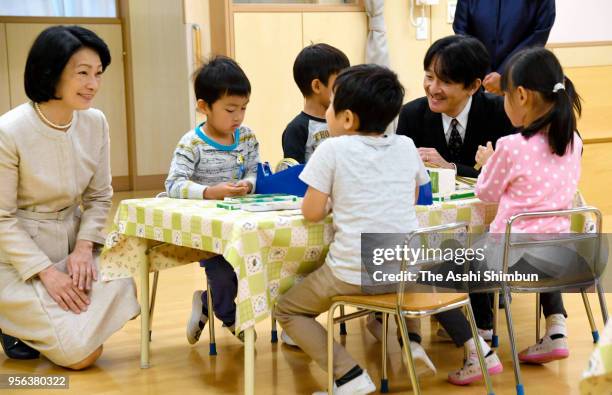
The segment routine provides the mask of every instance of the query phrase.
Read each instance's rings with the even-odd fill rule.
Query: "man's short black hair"
[[[334,94],[333,103],[334,110],[337,114],[342,111],[349,110],[356,114],[359,119],[359,131],[366,132],[377,132],[384,133],[387,127],[399,113],[404,97],[404,89],[394,72],[384,67],[372,64],[364,64],[347,68],[339,74],[334,84],[333,90]]]
[[[302,49],[294,61],[293,70],[293,76],[297,85],[304,97],[310,97],[313,93],[311,85],[313,80],[319,79],[326,87],[331,75],[337,74],[342,70],[350,66],[350,63],[346,55],[340,50],[334,47],[324,43],[310,45]]]
[[[106,44],[97,34],[90,30],[79,26],[52,26],[41,32],[35,40],[30,50],[27,58],[24,76],[24,82],[25,92],[29,99],[38,103],[60,98],[55,96],[57,84],[66,65],[74,53],[83,48],[90,48],[98,54],[104,71],[111,61],[110,53]]]
[[[462,83],[466,88],[472,85],[475,80],[479,79],[483,80],[490,67],[490,59],[486,47],[477,39],[472,37],[461,35],[452,35],[440,39],[436,41],[431,45],[426,54],[424,60],[424,70],[427,71],[431,66],[437,77],[446,82],[457,83]]]
[[[251,90],[251,86],[249,80],[244,72],[234,60],[225,56],[216,56],[198,69],[195,73],[194,89],[196,98],[204,101],[210,106],[225,95],[229,95],[245,97],[250,96]]]

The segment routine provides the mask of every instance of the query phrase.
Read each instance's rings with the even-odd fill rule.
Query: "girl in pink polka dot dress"
[[[504,233],[507,221],[512,216],[522,212],[557,210],[570,208],[579,181],[582,142],[576,131],[576,116],[581,110],[580,99],[569,79],[565,78],[560,64],[552,52],[542,48],[526,50],[516,54],[511,60],[502,78],[502,87],[505,93],[505,110],[513,125],[521,128],[517,134],[503,137],[498,140],[494,152],[491,146],[479,147],[475,160],[483,166],[476,187],[476,194],[482,201],[499,203],[498,212],[490,228],[490,233]],[[568,357],[566,314],[560,292],[541,294],[541,302],[546,320],[546,335],[537,343],[519,353],[520,361],[530,363],[544,363]],[[569,219],[565,217],[548,217],[539,219],[527,219],[513,224],[513,231],[524,233],[567,233],[570,229]]]

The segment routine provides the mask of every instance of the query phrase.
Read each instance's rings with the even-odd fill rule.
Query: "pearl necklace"
[[[34,102],[34,107],[41,120],[49,126],[56,129],[64,130],[70,128],[72,124],[73,120],[73,117],[67,124],[63,125],[58,125],[50,121],[43,113],[40,108],[38,103]]]

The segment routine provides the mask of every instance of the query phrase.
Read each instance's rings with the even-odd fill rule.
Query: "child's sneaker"
[[[299,347],[288,334],[287,334],[285,330],[282,330],[281,335],[281,341],[289,346],[295,347]]]
[[[346,383],[339,387],[334,383],[334,386],[332,394],[335,395],[364,395],[369,394],[376,391],[376,387],[372,381],[366,370],[365,369],[361,375]],[[312,393],[314,395],[328,395],[328,391],[320,391]]]
[[[468,358],[465,363],[463,368],[449,373],[448,378],[449,382],[455,385],[467,385],[482,379],[482,371],[475,353],[472,353]],[[494,351],[490,351],[485,360],[489,375],[493,375],[501,373],[503,371],[503,367],[499,358]]]
[[[202,299],[203,291],[195,291],[192,298],[192,309],[190,317],[187,324],[186,332],[186,336],[189,344],[195,344],[199,339],[201,335],[203,329],[209,318],[203,313],[203,306]]]
[[[431,360],[428,356],[424,349],[419,343],[410,340],[410,346],[413,360],[417,377],[433,376],[437,373],[437,369]],[[402,350],[402,357],[405,363],[405,355]]]
[[[549,336],[545,336],[537,343],[520,352],[519,357],[520,362],[528,363],[541,364],[553,361],[567,358],[569,355],[569,351],[567,343],[567,337],[560,335],[553,335],[554,339]]]

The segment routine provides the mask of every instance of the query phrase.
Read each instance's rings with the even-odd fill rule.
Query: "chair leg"
[[[271,313],[271,343],[276,343],[278,342],[277,325],[277,324],[274,312],[274,308],[273,306]]]
[[[340,305],[333,303],[328,312],[327,331],[327,342],[328,364],[327,368],[328,378],[328,394],[333,394],[334,382],[334,373],[333,369],[334,363],[334,355],[333,351],[334,341],[334,317],[335,309]],[[342,305],[339,306],[342,307]]]
[[[209,355],[213,356],[217,355],[215,335],[214,320],[215,322],[211,288],[207,278],[207,301],[209,320],[208,322],[209,326]]]
[[[519,362],[514,331],[513,326],[511,313],[510,298],[510,294],[508,290],[502,290],[503,295],[505,304],[505,312],[507,320],[507,326],[512,354],[516,386],[516,391],[517,395],[524,395],[524,388],[522,382]]]
[[[341,322],[340,325],[340,335],[347,335],[346,327],[346,323],[345,322]],[[345,315],[344,306],[345,305],[341,305],[340,308],[340,316],[344,316]]]
[[[388,313],[383,313],[382,318],[382,373],[380,393],[388,393],[389,389],[388,384],[387,361],[387,353],[388,331]]]
[[[541,306],[540,293],[536,293],[536,343],[538,343],[541,337],[540,338],[541,332],[541,318],[542,310]]]
[[[400,329],[401,336],[404,346],[402,347],[407,364],[407,366],[412,385],[414,395],[418,395],[421,393],[420,390],[418,378],[416,374],[416,369],[414,363],[410,346],[410,342],[408,334],[408,329],[404,318],[398,310],[397,317],[397,321],[399,325]]]
[[[605,293],[604,293],[600,283],[597,280],[596,287],[597,291],[601,310],[603,319],[604,321],[604,325],[607,324],[608,320],[608,313],[607,306],[605,298]]]
[[[499,291],[494,292],[493,305],[493,329],[491,345],[492,348],[497,348],[499,345],[499,335],[498,337],[499,329],[498,325],[499,301]]]
[[[152,286],[151,299],[149,311],[149,343],[152,339],[152,328],[153,314],[155,305],[157,286],[158,285],[159,271],[155,271],[154,274],[153,282]]]
[[[469,323],[472,332],[472,336],[475,344],[480,366],[482,371],[483,376],[485,383],[485,387],[488,395],[492,395],[494,394],[491,381],[486,364],[485,358],[480,341],[474,315],[470,304],[469,303],[465,305]]]
[[[593,315],[592,311],[588,297],[588,295],[585,289],[581,289],[581,293],[583,301],[589,322],[594,343],[597,343],[599,339],[599,335]]]

